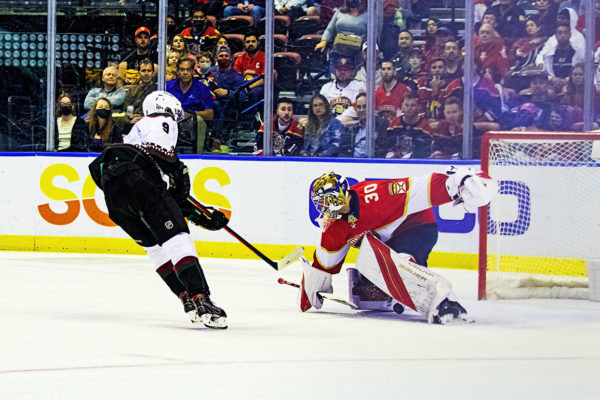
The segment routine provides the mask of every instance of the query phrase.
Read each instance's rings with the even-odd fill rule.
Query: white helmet
[[[180,101],[173,95],[165,91],[155,91],[146,96],[143,102],[143,111],[145,116],[156,114],[166,114],[172,117],[176,123],[184,119],[184,113]]]

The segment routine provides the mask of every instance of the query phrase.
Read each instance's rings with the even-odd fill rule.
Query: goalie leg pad
[[[437,308],[452,292],[451,284],[447,279],[430,271],[423,267],[408,260],[406,255],[396,253],[380,241],[371,235],[367,235],[366,239],[362,242],[356,264],[357,270],[383,291],[405,306],[409,307],[425,317],[429,323],[434,322],[434,317],[438,312]]]

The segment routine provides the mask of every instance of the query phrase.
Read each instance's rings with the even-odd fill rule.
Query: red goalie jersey
[[[441,205],[452,201],[445,186],[448,175],[435,173],[421,177],[384,180],[366,181],[355,184],[350,189],[350,214],[345,215],[340,219],[332,221],[322,234],[320,244],[315,252],[313,267],[331,273],[339,273],[350,246],[358,244],[367,232],[372,232],[380,237],[381,241],[386,242],[396,233],[418,225],[435,222],[431,207]]]

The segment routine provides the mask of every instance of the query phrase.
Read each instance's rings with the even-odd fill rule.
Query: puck
[[[393,311],[398,314],[402,314],[404,311],[404,306],[402,304],[398,303],[397,303],[393,305]]]

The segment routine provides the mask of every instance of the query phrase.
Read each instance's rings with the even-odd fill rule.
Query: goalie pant
[[[89,166],[92,178],[103,191],[110,218],[140,245],[144,247],[157,272],[175,295],[182,297],[187,293],[191,297],[197,294],[209,294],[209,287],[196,255],[194,244],[189,234],[189,230],[179,203],[187,197],[187,193],[178,193],[172,186],[169,190],[163,176],[175,176],[175,181],[181,181],[181,163],[175,153],[163,157],[155,151],[151,154],[144,146],[125,144],[111,145],[95,160]],[[184,185],[180,185],[180,191],[190,191]]]
[[[444,174],[436,173],[420,177],[359,182],[350,188],[350,212],[331,222],[322,234],[321,241],[314,254],[313,268],[327,273],[327,275],[339,273],[350,246],[359,244],[367,233],[374,233],[385,243],[394,238],[394,233],[401,229],[402,224],[413,226],[413,219],[432,207],[448,203],[453,200],[448,192],[456,192],[457,188],[447,188],[446,183],[452,183],[452,178]],[[321,307],[321,301],[310,293],[330,290],[330,279],[317,279],[318,284],[313,287],[310,277],[321,274],[315,273],[308,274],[305,267],[303,282],[310,284],[309,295],[303,289],[299,304],[302,311],[306,311],[313,306],[318,309]]]

